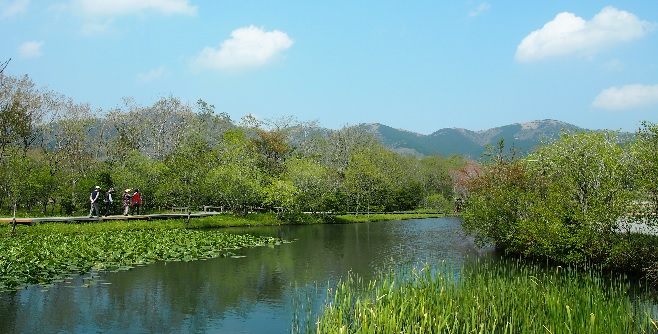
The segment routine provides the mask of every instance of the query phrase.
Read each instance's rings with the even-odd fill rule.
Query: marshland
[[[169,96],[148,107],[132,104],[98,115],[85,106],[35,88],[28,78],[3,77],[3,98],[13,102],[3,112],[12,131],[0,131],[0,211],[4,219],[51,216],[88,216],[92,189],[141,189],[143,214],[180,210],[191,213],[206,207],[218,208],[220,215],[190,220],[106,221],[73,224],[49,223],[11,228],[8,223],[0,238],[0,328],[5,332],[32,332],[42,328],[66,332],[130,331],[141,332],[273,331],[278,332],[540,332],[656,332],[656,313],[652,293],[658,279],[658,243],[655,235],[638,233],[625,223],[656,227],[658,126],[646,121],[634,135],[603,131],[563,132],[524,153],[501,140],[481,157],[407,155],[388,148],[371,131],[355,125],[332,131],[288,118],[263,121],[248,116],[238,124],[200,99],[195,106]],[[124,210],[117,195],[106,207],[114,216]],[[36,109],[27,100],[45,103]]]

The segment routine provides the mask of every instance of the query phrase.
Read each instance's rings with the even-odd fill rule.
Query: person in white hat
[[[124,212],[123,214],[124,216],[128,216],[132,196],[130,192],[131,192],[131,189],[125,189],[124,192],[122,199],[123,199]]]
[[[100,216],[99,212],[99,208],[98,204],[101,197],[100,196],[101,189],[100,186],[96,186],[94,190],[91,192],[90,197],[90,204],[91,204],[89,216],[90,218],[94,216],[93,214],[95,213],[95,216]]]

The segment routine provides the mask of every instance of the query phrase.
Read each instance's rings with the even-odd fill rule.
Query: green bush
[[[638,273],[642,272],[651,267],[651,263],[655,267],[658,262],[658,236],[641,234],[630,234],[614,243],[611,248],[605,262],[606,267],[616,270],[622,270],[630,272]]]
[[[498,152],[490,154],[494,158],[467,183],[468,196],[465,203],[463,228],[480,244],[491,244],[510,253],[539,258],[547,258],[559,263],[579,265],[587,263],[597,263],[612,269],[633,272],[641,271],[656,260],[655,237],[626,235],[617,231],[620,218],[624,217],[637,196],[632,187],[632,171],[629,165],[629,155],[619,143],[615,133],[606,132],[563,133],[559,139],[541,146],[526,159],[518,159],[515,154],[505,156],[501,141]]]

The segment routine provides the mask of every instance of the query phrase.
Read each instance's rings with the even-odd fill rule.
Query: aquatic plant
[[[116,270],[127,270],[136,265],[141,265],[159,261],[187,261],[234,255],[235,249],[263,244],[272,244],[280,241],[273,238],[223,233],[215,229],[191,229],[171,227],[154,227],[158,225],[151,222],[152,228],[136,228],[142,224],[120,223],[103,225],[73,225],[53,224],[39,228],[35,227],[30,229],[29,233],[20,233],[16,235],[3,237],[0,246],[0,291],[14,290],[30,284],[46,284],[73,275],[93,271]],[[117,229],[117,226],[124,226],[125,230]]]
[[[307,332],[328,333],[655,333],[658,329],[655,310],[650,303],[629,296],[630,285],[622,276],[610,278],[594,268],[584,271],[566,267],[547,269],[534,265],[514,262],[479,263],[463,267],[460,275],[446,267],[436,270],[426,266],[421,269],[415,268],[383,274],[379,279],[367,282],[351,276],[340,282],[334,290],[329,289],[328,301],[323,312],[314,323],[307,326]]]

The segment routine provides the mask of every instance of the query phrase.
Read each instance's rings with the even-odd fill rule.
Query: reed
[[[335,289],[331,289],[324,310],[313,323],[306,327],[306,332],[329,333],[654,333],[658,332],[655,304],[629,295],[630,283],[621,276],[608,278],[600,271],[594,268],[584,270],[566,267],[547,269],[520,261],[505,261],[501,262],[479,262],[465,266],[458,272],[445,265],[437,269],[429,266],[400,270],[383,274],[376,280],[365,282],[351,276],[340,282]]]

